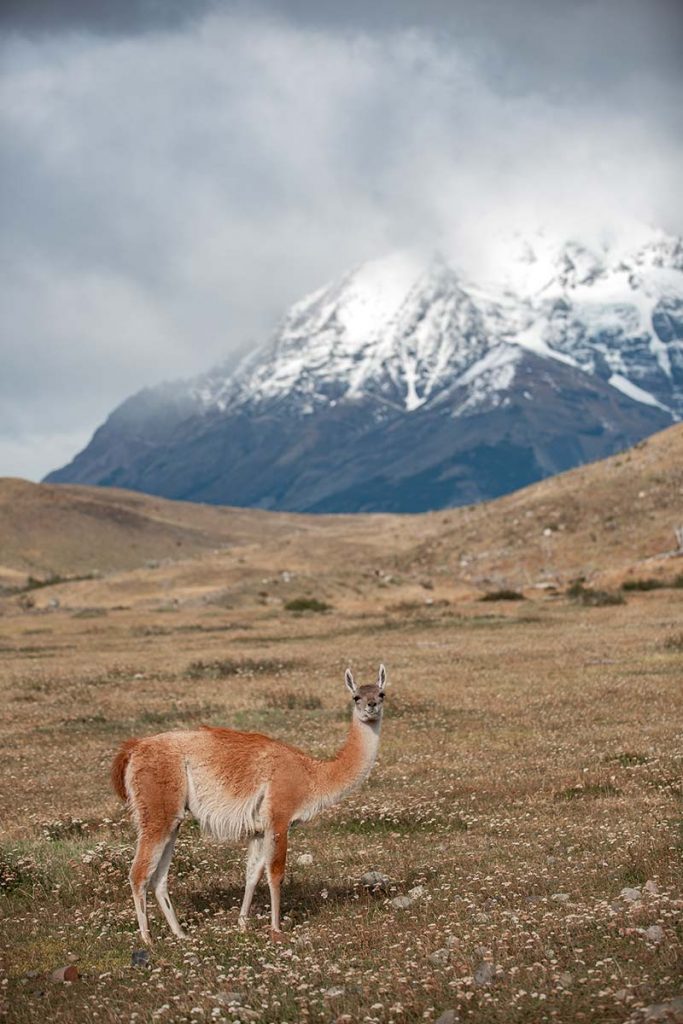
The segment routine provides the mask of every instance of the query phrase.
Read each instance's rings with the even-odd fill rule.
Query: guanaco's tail
[[[127,766],[134,749],[138,744],[140,740],[134,738],[126,741],[122,744],[114,758],[112,765],[110,778],[114,791],[124,802],[127,798],[127,793],[125,783],[125,774]]]

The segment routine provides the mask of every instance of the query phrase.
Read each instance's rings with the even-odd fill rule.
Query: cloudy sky
[[[286,305],[362,259],[414,244],[459,254],[497,229],[545,224],[561,233],[593,232],[640,220],[683,234],[681,80],[683,14],[679,0],[278,0],[3,0],[0,15],[1,250],[0,303],[0,474],[36,478],[69,460],[117,403],[144,385],[200,372],[234,352],[262,342]]]

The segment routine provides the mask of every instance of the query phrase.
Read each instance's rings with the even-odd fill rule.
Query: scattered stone
[[[215,996],[215,1001],[221,1005],[225,1005],[226,1006],[240,1004],[242,1001],[242,997],[241,993],[234,991],[229,991],[224,993],[220,993]]]
[[[491,984],[495,978],[496,971],[493,964],[486,962],[482,962],[475,970],[473,973],[473,981],[476,986],[487,986]]]
[[[53,971],[50,979],[54,982],[73,982],[78,980],[79,974],[75,965],[69,964]]]
[[[652,1004],[640,1010],[630,1018],[631,1020],[648,1022],[648,1024],[654,1024],[654,1022],[661,1022],[661,1024],[683,1024],[683,996],[679,996],[658,1004]]]
[[[408,896],[402,895],[404,896],[398,896],[391,900],[391,904],[395,909],[402,910],[407,909],[412,906],[414,901]]]
[[[137,950],[134,950],[131,956],[131,962],[133,967],[145,967],[149,965],[150,959],[150,955],[148,949],[141,949]]]
[[[345,994],[345,989],[342,987],[332,987],[324,991],[324,996],[331,999],[338,998]]]
[[[620,1002],[624,1002],[628,999],[629,995],[629,990],[625,988],[621,988],[614,993],[614,998]]]
[[[659,890],[657,883],[653,880],[648,880],[644,886],[644,890],[650,894],[654,895],[658,894]]]
[[[302,866],[311,865],[313,862],[313,858],[312,854],[308,853],[303,853],[298,856],[296,860],[296,864]]]
[[[556,902],[563,903],[569,902],[570,898],[570,894],[561,892],[559,892],[551,895],[551,899]]]
[[[390,884],[390,880],[387,876],[380,872],[375,870],[367,872],[361,877],[361,881],[364,886],[369,888],[376,889],[386,890]]]
[[[449,948],[441,948],[434,951],[430,954],[428,956],[429,961],[434,965],[440,967],[446,966],[450,960],[451,954]]]
[[[574,978],[572,974],[568,972],[562,972],[558,978],[558,982],[561,987],[566,989],[572,986]]]
[[[637,888],[625,887],[620,893],[621,898],[627,902],[638,902],[641,898],[641,890]]]
[[[460,942],[459,938],[455,936],[449,935],[446,940],[446,943],[449,948],[454,948],[459,946]]]
[[[659,943],[663,941],[665,936],[664,929],[659,925],[652,925],[644,930],[644,935],[649,942],[655,943]]]
[[[408,896],[415,900],[419,899],[424,895],[425,891],[424,886],[418,885],[408,891]]]
[[[455,1010],[450,1009],[443,1012],[436,1020],[435,1024],[455,1024],[458,1020]]]

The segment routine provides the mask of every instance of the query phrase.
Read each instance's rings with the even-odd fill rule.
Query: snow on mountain
[[[481,500],[625,447],[683,416],[683,243],[656,231],[628,242],[590,245],[573,240],[560,242],[542,234],[495,240],[484,267],[453,257],[400,252],[364,264],[292,305],[268,342],[235,365],[226,364],[195,379],[144,391],[123,403],[98,430],[86,449],[48,480],[122,486],[190,500],[308,511],[417,510]]]
[[[292,306],[268,346],[247,358],[237,372],[225,378],[219,373],[209,374],[193,390],[205,409],[271,401],[288,394],[300,402],[302,412],[310,414],[321,404],[369,396],[412,412],[459,383],[473,383],[472,368],[500,345],[517,346],[599,376],[636,401],[658,406],[677,418],[683,414],[683,355],[679,335],[666,340],[655,324],[658,312],[667,323],[667,305],[683,303],[683,248],[680,241],[658,234],[634,251],[592,249],[573,241],[557,245],[542,235],[529,239],[514,238],[498,248],[487,280],[480,284],[439,255],[426,263],[404,251],[365,264]],[[489,375],[490,388],[509,386],[508,375]],[[503,360],[510,371],[515,361],[510,353]],[[476,390],[483,400],[484,388],[480,380]]]

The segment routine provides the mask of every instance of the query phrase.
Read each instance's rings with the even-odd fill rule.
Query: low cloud
[[[665,60],[656,68],[653,40],[643,39],[643,61],[596,74],[593,89],[580,73],[571,86],[570,66],[585,67],[579,44],[591,9],[616,10],[615,4],[579,4],[572,35],[557,41],[559,87],[552,77],[552,59],[525,74],[519,60],[505,58],[506,21],[487,36],[479,25],[411,23],[402,4],[380,26],[316,15],[314,5],[295,23],[276,6],[217,8],[191,22],[121,26],[115,33],[89,23],[80,7],[60,30],[30,34],[16,26],[2,41],[5,71],[0,116],[4,144],[0,164],[5,200],[0,297],[4,310],[3,373],[0,379],[0,472],[37,477],[57,465],[55,439],[85,439],[117,402],[143,385],[201,371],[234,350],[262,342],[287,304],[355,263],[398,246],[440,247],[466,260],[500,230],[543,223],[562,234],[615,230],[632,221],[646,221],[680,233],[683,221],[678,175],[681,155],[672,69]],[[531,46],[553,39],[547,18],[530,27]],[[637,39],[619,28],[620,51],[637,53]]]

